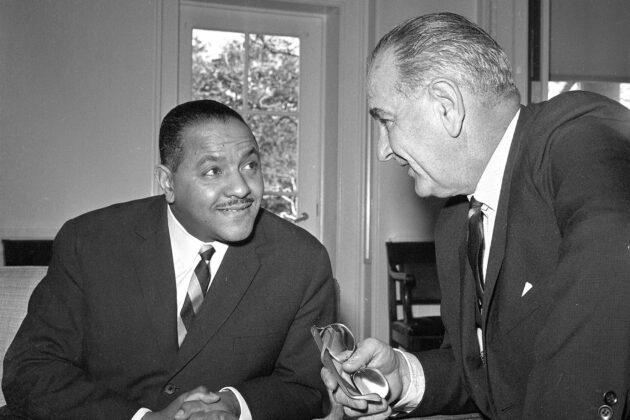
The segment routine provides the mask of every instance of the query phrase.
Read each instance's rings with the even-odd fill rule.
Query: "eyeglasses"
[[[383,374],[376,369],[364,367],[350,375],[351,383],[342,377],[333,360],[340,364],[348,360],[356,349],[356,341],[348,327],[340,323],[334,323],[324,327],[312,326],[311,332],[320,351],[320,358],[323,364],[336,378],[339,386],[348,397],[355,399],[360,399],[377,402],[386,397],[389,392],[389,385]]]

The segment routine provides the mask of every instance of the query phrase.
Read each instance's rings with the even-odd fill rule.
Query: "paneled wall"
[[[65,220],[91,209],[112,203],[150,195],[153,188],[153,169],[156,153],[156,124],[160,116],[156,114],[156,86],[158,67],[156,63],[156,17],[158,0],[119,0],[97,1],[69,0],[56,1],[36,0],[2,0],[0,7],[0,237],[51,238]]]

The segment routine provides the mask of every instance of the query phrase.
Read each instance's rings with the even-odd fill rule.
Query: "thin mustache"
[[[238,199],[230,200],[219,205],[217,208],[220,209],[233,207],[245,205],[250,205],[254,203],[254,200],[250,198],[246,198],[248,199]]]

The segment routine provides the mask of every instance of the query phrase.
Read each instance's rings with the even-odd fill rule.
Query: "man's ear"
[[[444,127],[450,136],[454,138],[459,136],[461,132],[465,115],[465,109],[462,94],[457,84],[450,79],[442,78],[437,78],[432,80],[428,87],[429,93],[434,101],[436,111],[440,117]]]
[[[174,194],[173,175],[170,169],[164,165],[160,164],[155,167],[155,175],[158,183],[160,187],[163,191],[166,199],[168,203],[173,203],[175,198]]]

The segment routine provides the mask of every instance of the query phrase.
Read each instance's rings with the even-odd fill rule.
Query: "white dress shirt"
[[[199,252],[203,245],[212,245],[215,251],[209,263],[211,276],[211,284],[217,272],[228,249],[228,245],[216,241],[208,243],[204,243],[190,234],[181,224],[173,214],[169,205],[167,210],[168,226],[172,252],[176,286],[177,311],[178,317],[177,321],[178,325],[182,322],[180,315],[186,296],[189,284],[195,269],[200,259]],[[236,397],[240,405],[241,413],[239,420],[252,420],[251,413],[246,402],[240,393],[235,388],[229,387],[224,387],[221,391],[228,390],[232,391]],[[131,420],[140,420],[146,413],[152,411],[146,408],[142,408],[133,416]]]
[[[483,264],[483,273],[485,278],[494,227],[503,177],[518,118],[520,114],[520,109],[512,119],[484,170],[473,194],[475,199],[483,203],[481,208],[483,215],[484,241]],[[411,354],[401,351],[408,366],[411,377],[409,389],[403,391],[403,395],[398,403],[393,407],[397,410],[409,412],[419,405],[424,395],[425,387],[424,371],[418,359]],[[483,352],[481,328],[477,332],[480,348]]]

